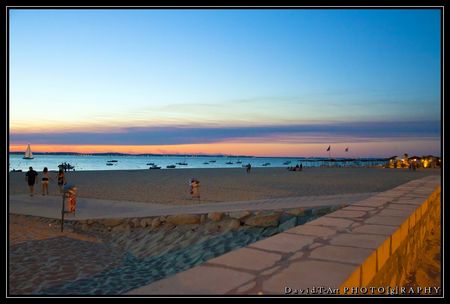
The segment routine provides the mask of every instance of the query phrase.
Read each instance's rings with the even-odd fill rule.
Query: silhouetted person
[[[38,174],[36,171],[34,171],[32,167],[29,167],[29,171],[26,174],[25,179],[27,182],[29,187],[30,195],[31,196],[35,195],[34,194],[34,186],[37,182],[36,176],[37,178]]]

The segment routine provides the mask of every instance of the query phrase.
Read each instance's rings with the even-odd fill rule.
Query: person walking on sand
[[[251,168],[251,164],[249,164],[251,163],[247,164],[246,168],[246,172],[249,173],[250,173]]]
[[[47,195],[49,194],[48,189],[49,179],[51,179],[48,172],[48,168],[46,167],[44,167],[43,172],[43,176],[41,181],[42,185],[42,195]]]
[[[57,181],[60,192],[61,193],[63,193],[63,187],[66,183],[66,181],[64,171],[63,169],[59,169],[59,171],[57,177]]]
[[[26,173],[25,178],[28,184],[30,193],[30,197],[34,195],[34,186],[37,182],[36,178],[38,175],[39,174],[35,171],[34,171],[32,167],[29,167],[29,171]]]
[[[200,200],[200,183],[196,178],[192,178],[190,184],[190,192],[192,199],[196,199]]]

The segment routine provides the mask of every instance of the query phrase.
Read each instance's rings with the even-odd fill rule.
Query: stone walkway
[[[210,260],[196,267],[126,293],[132,295],[245,294],[275,294],[282,295],[289,290],[294,295],[306,295],[317,294],[319,290],[311,288],[325,287],[323,295],[335,293],[344,283],[350,286],[366,286],[408,234],[408,232],[425,213],[430,201],[426,199],[431,195],[436,195],[436,190],[440,183],[440,176],[432,176],[412,181],[388,191],[381,193],[303,225],[297,227]]]
[[[359,193],[355,194],[310,196],[283,198],[246,201],[241,201],[217,203],[170,206],[159,204],[105,200],[86,198],[77,198],[77,211],[75,216],[66,217],[67,220],[97,219],[106,218],[122,218],[145,217],[180,214],[203,214],[213,212],[223,212],[249,210],[249,211],[304,207],[305,208],[346,204],[351,204],[363,200],[377,193]],[[44,196],[36,195],[32,197],[25,194],[19,195],[11,195],[9,198],[9,212],[15,214],[24,214],[59,219],[61,218],[62,198],[55,196]]]

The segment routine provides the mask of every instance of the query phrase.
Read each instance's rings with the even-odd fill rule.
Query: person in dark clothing
[[[34,194],[34,186],[37,182],[36,176],[37,178],[38,174],[36,171],[34,171],[32,167],[29,167],[29,171],[26,174],[25,179],[27,182],[29,187],[30,195],[31,196],[35,195]]]
[[[251,169],[251,164],[250,163],[246,165],[246,172],[249,173],[250,173]]]
[[[63,187],[66,183],[66,181],[64,171],[63,169],[59,169],[59,172],[57,176],[58,186],[61,194],[62,192],[63,194]]]

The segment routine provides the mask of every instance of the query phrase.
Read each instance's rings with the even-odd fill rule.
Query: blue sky
[[[10,10],[10,126],[12,143],[34,142],[56,144],[68,133],[84,134],[74,138],[73,144],[106,144],[129,143],[146,145],[196,143],[209,143],[243,137],[254,140],[277,134],[301,143],[315,135],[325,143],[344,135],[348,141],[369,137],[389,141],[395,138],[434,138],[436,143],[429,153],[439,154],[440,94],[440,12],[436,10],[330,10],[153,10]],[[361,123],[372,126],[367,136],[361,134]],[[395,131],[397,122],[402,122],[402,127]],[[190,136],[179,136],[190,129]]]

